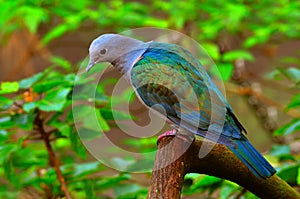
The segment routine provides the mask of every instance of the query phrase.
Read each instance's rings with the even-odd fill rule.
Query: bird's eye
[[[100,49],[100,54],[103,55],[105,55],[107,51],[107,49],[102,49],[101,51]]]

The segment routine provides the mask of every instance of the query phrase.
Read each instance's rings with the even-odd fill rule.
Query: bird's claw
[[[164,133],[158,136],[157,142],[161,141],[164,137],[173,136],[175,136],[177,131],[175,129],[171,129],[173,130],[167,131]]]
[[[192,139],[190,135],[186,135],[178,133],[177,134],[177,130],[176,129],[172,129],[172,130],[167,131],[164,133],[158,136],[157,143],[158,144],[164,137],[168,137],[170,136],[175,137],[175,136],[184,141],[187,142],[193,141],[194,137],[195,136],[191,136],[193,137]]]

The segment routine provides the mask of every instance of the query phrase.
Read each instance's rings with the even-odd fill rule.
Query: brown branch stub
[[[195,140],[183,154],[178,158],[178,154],[182,153],[182,150],[185,150],[187,145],[190,145],[189,141],[181,139],[177,137],[164,137],[158,144],[158,149],[152,174],[151,185],[148,195],[148,199],[159,198],[180,198],[184,175],[188,173],[200,173],[218,177],[229,180],[236,183],[250,191],[261,198],[283,198],[296,199],[300,198],[300,194],[297,192],[284,181],[275,175],[267,179],[259,179],[225,146],[220,144],[216,144],[208,155],[200,159],[198,155],[203,142],[199,140]]]
[[[159,148],[156,155],[156,158],[152,174],[151,187],[149,191],[148,198],[152,199],[155,198],[180,198],[184,177],[186,173],[190,168],[189,159],[186,155],[180,155],[188,149],[191,144],[191,139],[181,140],[181,138],[168,136],[163,138],[158,144]]]

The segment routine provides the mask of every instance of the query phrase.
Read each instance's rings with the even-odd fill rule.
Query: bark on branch
[[[35,118],[35,120],[34,122],[43,140],[47,150],[49,158],[49,162],[51,166],[52,167],[53,167],[56,173],[58,180],[59,181],[61,186],[61,190],[64,194],[66,199],[71,199],[71,195],[68,189],[66,181],[64,176],[63,175],[61,170],[60,169],[60,162],[55,153],[51,145],[49,135],[50,137],[50,134],[46,132],[43,125],[43,121],[40,117],[40,112],[38,112]]]
[[[191,144],[190,140],[184,140],[177,137],[165,137],[160,140],[152,174],[151,185],[148,196],[149,199],[160,198],[171,198],[173,199],[180,198],[184,177],[185,174],[190,173],[199,173],[214,176],[234,182],[245,188],[261,198],[286,199],[286,198],[293,199],[300,198],[299,192],[297,192],[284,181],[277,176],[276,174],[267,179],[259,179],[226,147],[220,144],[216,144],[208,155],[200,159],[198,154],[203,141],[196,140]]]

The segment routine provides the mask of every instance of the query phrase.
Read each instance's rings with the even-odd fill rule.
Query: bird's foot
[[[184,141],[187,142],[193,141],[194,137],[194,136],[188,135],[177,133],[177,131],[179,130],[173,129],[169,131],[167,131],[164,133],[158,136],[157,143],[157,144],[165,137],[167,137],[172,136],[170,137],[175,137],[175,136]]]
[[[164,137],[173,136],[175,136],[177,131],[178,130],[173,129],[169,131],[167,131],[164,133],[158,136],[157,142],[161,141]]]

